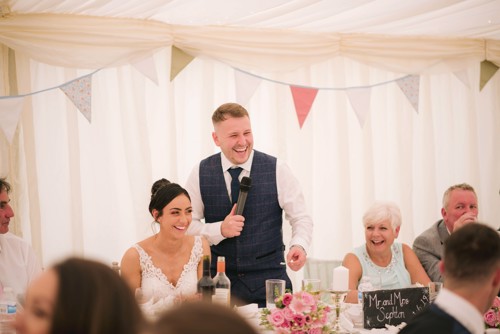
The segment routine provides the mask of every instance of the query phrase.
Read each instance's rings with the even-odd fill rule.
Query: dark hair
[[[487,225],[480,223],[470,223],[453,232],[445,242],[444,259],[444,271],[445,276],[455,280],[470,282],[477,281],[487,277],[500,267],[500,237],[497,231]]]
[[[214,125],[227,119],[228,116],[234,118],[249,117],[247,110],[242,106],[236,103],[225,103],[218,107],[214,112],[212,116],[212,121]]]
[[[197,301],[199,302],[186,302],[166,311],[152,326],[151,334],[190,334],[194,333],[213,334],[258,334],[257,330],[252,327],[242,316],[232,309],[226,306],[219,304],[215,304]]]
[[[11,189],[11,185],[7,182],[5,178],[0,178],[0,191],[1,193],[4,189],[7,193],[9,193]]]
[[[114,271],[103,263],[73,257],[57,264],[53,268],[58,278],[58,289],[50,333],[97,334],[119,333],[124,334],[137,334],[142,328],[144,320],[140,309],[131,290],[124,280]]]
[[[149,211],[152,215],[155,208],[159,213],[158,217],[162,216],[163,212],[163,208],[167,205],[174,199],[180,195],[185,195],[190,200],[191,200],[189,195],[187,191],[178,184],[173,183],[163,178],[154,183],[151,189],[151,200],[149,206]]]

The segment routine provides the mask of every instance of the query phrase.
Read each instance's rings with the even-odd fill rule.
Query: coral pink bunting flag
[[[300,127],[302,127],[309,112],[319,89],[313,88],[309,88],[294,86],[290,86],[291,91],[293,98],[296,111]]]

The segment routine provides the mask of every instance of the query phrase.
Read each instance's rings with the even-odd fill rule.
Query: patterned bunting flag
[[[418,113],[419,95],[419,84],[420,76],[416,75],[410,75],[396,81],[399,87],[405,95],[417,113]]]
[[[90,123],[91,121],[91,74],[86,76],[72,81],[65,85],[60,88],[80,111]]]

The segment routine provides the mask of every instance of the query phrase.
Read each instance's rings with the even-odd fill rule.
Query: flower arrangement
[[[500,299],[497,295],[494,300],[492,305],[489,310],[485,313],[483,317],[485,322],[485,327],[488,328],[500,328]]]
[[[260,324],[264,328],[268,330],[272,330],[277,334],[313,334],[330,333],[330,327],[328,323],[329,314],[331,311],[331,307],[318,300],[311,294],[306,291],[300,291],[295,293],[286,292],[283,296],[276,299],[276,308],[270,310],[266,308],[261,311]]]

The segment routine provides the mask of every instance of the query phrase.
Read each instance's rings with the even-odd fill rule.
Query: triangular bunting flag
[[[420,77],[417,75],[411,75],[404,78],[397,80],[397,83],[399,87],[406,96],[409,101],[418,114],[419,92],[419,81]]]
[[[468,88],[470,88],[470,82],[467,70],[462,70],[454,72],[454,75]]]
[[[310,110],[319,89],[313,88],[309,88],[293,86],[290,86],[291,91],[293,98],[300,127],[301,129]]]
[[[480,69],[480,91],[482,90],[487,83],[493,76],[497,71],[500,67],[491,62],[487,60],[485,60],[481,62]]]
[[[371,87],[364,87],[362,88],[355,88],[347,89],[346,92],[350,103],[357,117],[361,127],[363,127],[367,116],[370,111]]]
[[[6,137],[11,144],[19,121],[20,115],[23,109],[24,105],[25,97],[16,97],[14,98],[4,98],[0,99],[0,128]]]
[[[190,55],[175,46],[172,46],[171,65],[170,81],[171,81],[195,58]]]
[[[235,72],[236,97],[237,102],[242,105],[246,105],[255,92],[257,88],[262,80],[261,78],[251,75],[245,73],[241,71],[236,69]]]
[[[72,81],[68,83],[60,88],[68,97],[90,123],[91,121],[91,74],[86,76]]]
[[[132,66],[133,66],[140,72],[145,76],[148,78],[157,85],[158,85],[158,79],[157,75],[156,66],[153,56],[149,56],[145,58],[133,63]]]

